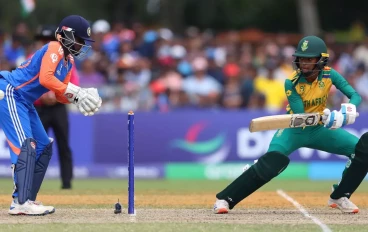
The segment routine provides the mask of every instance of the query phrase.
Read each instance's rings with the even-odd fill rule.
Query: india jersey
[[[347,81],[335,70],[331,68],[326,66],[319,74],[318,78],[311,83],[307,81],[302,73],[297,71],[293,73],[293,74],[289,79],[285,80],[285,92],[289,102],[286,109],[287,109],[288,113],[313,113],[318,112],[322,114],[324,109],[326,108],[328,95],[332,86],[333,85],[349,98],[351,103],[357,106],[361,103],[361,97]]]
[[[69,56],[67,60],[64,59],[64,53],[61,44],[55,41],[56,42],[51,42],[45,45],[40,49],[31,57],[14,70],[10,72],[6,71],[1,71],[0,74],[2,76],[13,86],[15,91],[19,92],[28,103],[32,103],[50,90],[55,92],[58,101],[64,103],[68,103],[68,100],[63,95],[70,80],[71,70],[74,62],[72,56]]]

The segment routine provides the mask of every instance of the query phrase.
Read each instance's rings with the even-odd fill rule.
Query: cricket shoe
[[[331,190],[333,192],[336,190],[339,185],[339,183],[335,184],[333,184]],[[354,213],[358,213],[359,210],[357,206],[355,206],[357,210],[357,212],[352,212]],[[330,206],[333,208],[340,209],[339,207],[334,207]],[[348,199],[350,202],[351,203],[354,205],[350,200],[349,197]]]
[[[217,199],[214,205],[213,210],[215,214],[227,214],[229,211],[229,205],[227,201],[223,200],[221,200]]]
[[[33,201],[28,200],[23,204],[19,204],[17,199],[13,199],[10,208],[8,212],[11,215],[23,215],[38,216],[42,216],[48,214],[49,214],[49,212],[47,208],[45,206],[41,205],[38,204]]]
[[[34,201],[34,203],[40,205],[44,207],[48,210],[49,214],[51,214],[55,212],[55,207],[54,206],[50,206],[42,205],[44,204],[40,201]]]
[[[337,208],[341,210],[342,212],[347,213],[357,213],[359,212],[359,208],[346,197],[342,197],[338,199],[334,199],[330,198],[328,202],[329,207],[333,208]]]
[[[51,214],[55,212],[55,207],[51,206],[47,206],[43,205],[44,204],[40,201],[34,201],[34,204],[43,206],[48,210],[49,214]],[[13,199],[12,204],[14,203],[18,204],[18,199],[17,197]]]

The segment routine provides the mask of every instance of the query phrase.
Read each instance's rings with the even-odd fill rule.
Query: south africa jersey
[[[327,104],[327,100],[330,90],[333,85],[349,98],[351,103],[357,106],[360,104],[361,100],[360,96],[346,80],[345,78],[340,75],[337,71],[331,68],[326,66],[319,74],[318,78],[311,83],[307,81],[302,73],[298,71],[295,71],[290,78],[285,81],[285,92],[289,102],[286,109],[288,113],[312,113],[317,112],[322,113],[325,108]]]

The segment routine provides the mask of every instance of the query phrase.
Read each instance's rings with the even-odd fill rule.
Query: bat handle
[[[356,117],[359,117],[360,116],[359,112],[356,112]],[[320,121],[322,121],[322,115],[320,115]]]

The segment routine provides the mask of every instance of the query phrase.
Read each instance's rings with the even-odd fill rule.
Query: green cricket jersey
[[[327,100],[329,92],[332,86],[333,85],[351,100],[348,102],[357,106],[361,103],[361,97],[347,81],[344,77],[340,75],[337,71],[330,67],[326,66],[319,74],[318,78],[314,82],[310,83],[308,82],[300,71],[295,71],[291,77],[285,81],[285,92],[289,103],[286,108],[288,113],[292,114],[297,113],[311,113],[318,112],[322,114],[324,109],[326,108]]]

